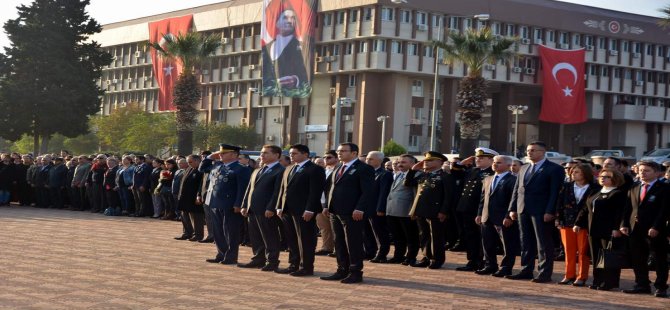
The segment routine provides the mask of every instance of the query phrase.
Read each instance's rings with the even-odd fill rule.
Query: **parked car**
[[[558,164],[564,164],[562,163],[568,162],[572,160],[572,157],[564,154],[558,153],[560,152],[547,151],[545,154],[547,160],[551,161]],[[528,163],[530,162],[527,156],[522,159],[523,164],[524,163]]]
[[[653,161],[658,163],[661,164],[666,161],[670,161],[670,148],[662,148],[651,151],[640,159],[643,161]]]

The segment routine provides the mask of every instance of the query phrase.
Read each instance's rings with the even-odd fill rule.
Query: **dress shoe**
[[[600,286],[596,289],[598,290],[603,291],[608,291],[612,290],[613,287],[612,286],[602,285],[604,286]]]
[[[286,268],[280,269],[275,270],[276,273],[283,274],[289,274],[298,271],[298,267],[291,265],[290,266]]]
[[[511,275],[511,271],[504,270],[500,270],[492,274],[492,276],[497,277],[504,277],[509,276]]]
[[[278,265],[276,264],[267,264],[260,269],[262,271],[270,272],[268,271],[276,271],[278,269]]]
[[[415,264],[416,264],[416,259],[405,259],[401,264],[405,266],[411,266]]]
[[[478,270],[473,266],[471,265],[467,265],[465,266],[457,267],[456,270],[459,271],[465,271],[470,272]]]
[[[387,261],[387,263],[392,264],[399,264],[405,261],[405,258],[403,257],[393,257]]]
[[[215,259],[206,259],[206,262],[211,263],[221,263],[222,261],[223,260],[219,259],[213,258]]]
[[[347,277],[341,280],[340,282],[344,284],[346,284],[361,283],[363,280],[362,275],[354,274],[352,274]]]
[[[583,280],[576,280],[576,282],[575,280],[573,284],[572,282],[572,285],[577,287],[581,287],[585,286],[585,281]]]
[[[241,268],[262,268],[266,265],[265,262],[252,262],[254,261],[244,264],[238,264],[237,266]]]
[[[475,272],[476,274],[481,275],[487,275],[496,273],[498,270],[495,268],[482,268],[484,269],[476,270]]]
[[[186,235],[183,235],[179,237],[174,237],[175,240],[188,240],[192,237],[190,237]]]
[[[654,296],[656,297],[663,298],[667,298],[668,296],[667,289],[656,289]]]
[[[425,258],[420,261],[417,261],[411,264],[410,265],[410,266],[415,267],[424,268],[429,266],[430,265],[430,261],[427,259]]]
[[[313,269],[308,269],[302,268],[297,271],[290,273],[291,276],[297,277],[310,276],[314,275]]]
[[[576,280],[574,279],[572,279],[564,278],[560,281],[556,283],[562,285],[567,285],[572,283]]]
[[[202,238],[200,237],[194,237],[196,236],[193,237],[189,239],[188,240],[192,242],[197,242],[202,240]]]
[[[319,256],[326,256],[332,253],[332,251],[324,250],[320,250],[314,253],[316,254],[314,255]]]
[[[236,265],[239,263],[236,261],[227,261],[223,260],[225,261],[221,261],[221,264],[226,265]]]
[[[322,280],[331,281],[342,280],[346,278],[348,278],[349,275],[348,272],[338,270],[338,271],[333,274],[329,276],[323,276],[319,278]]]
[[[536,283],[548,283],[552,281],[551,278],[535,278],[531,280],[531,282]]]
[[[430,269],[441,269],[444,263],[437,262],[433,262],[427,267]]]
[[[383,264],[388,263],[388,260],[384,257],[376,257],[370,260],[371,263],[381,263]]]
[[[533,275],[529,273],[517,273],[519,274],[505,276],[506,279],[517,280],[529,280],[533,279]]]
[[[623,290],[624,293],[631,294],[651,294],[651,288],[649,287],[643,287],[635,286],[634,288],[626,290]]]
[[[197,242],[202,243],[212,243],[214,242],[213,238],[207,238],[205,239],[200,240]]]

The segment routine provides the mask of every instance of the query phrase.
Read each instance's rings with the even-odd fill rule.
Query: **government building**
[[[432,109],[437,60],[437,148],[445,154],[457,150],[460,142],[455,100],[459,82],[466,69],[461,63],[446,64],[428,41],[471,28],[490,27],[495,35],[520,38],[514,48],[520,55],[512,61],[486,66],[484,75],[489,81],[489,97],[480,144],[508,154],[513,154],[515,118],[508,109],[508,105],[524,105],[529,108],[518,118],[518,143],[521,147],[533,140],[543,140],[554,150],[573,155],[581,155],[592,149],[623,149],[627,155],[639,158],[645,151],[668,146],[670,139],[670,84],[670,30],[659,27],[656,18],[549,0],[469,0],[447,1],[425,0],[358,0],[320,1],[316,27],[313,90],[311,98],[299,99],[260,96],[261,72],[260,37],[263,0],[234,0],[105,25],[103,31],[93,37],[115,60],[104,69],[100,85],[106,92],[102,99],[101,112],[105,114],[129,102],[138,102],[148,111],[158,111],[158,86],[152,73],[151,56],[144,43],[149,39],[149,22],[192,14],[195,31],[220,36],[223,46],[199,70],[203,93],[199,108],[201,121],[253,126],[262,138],[262,143],[282,144],[304,143],[317,153],[334,147],[334,130],[339,129],[340,142],[349,141],[359,144],[363,153],[379,148],[383,137],[396,141],[413,153],[425,152],[430,146]],[[541,44],[558,49],[586,49],[586,94],[588,122],[576,125],[561,125],[538,121],[542,98],[542,81],[537,48]],[[335,124],[335,103],[348,103],[341,108],[341,124]],[[381,116],[388,116],[382,133]],[[474,17],[488,15],[488,20]]]

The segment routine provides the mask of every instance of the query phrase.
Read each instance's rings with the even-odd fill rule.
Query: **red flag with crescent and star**
[[[559,50],[540,45],[539,50],[543,71],[543,96],[540,116],[540,120],[547,122],[563,124],[573,124],[582,123],[587,120],[587,114],[585,94],[585,49],[573,50]]]
[[[151,49],[151,55],[153,72],[159,86],[158,105],[158,111],[167,111],[176,110],[173,101],[173,87],[183,66],[177,62],[168,60],[160,57],[155,49]],[[159,42],[159,45],[163,45],[165,35],[171,35],[175,36],[187,33],[191,27],[193,19],[192,15],[171,18],[149,23],[149,30],[150,42]]]

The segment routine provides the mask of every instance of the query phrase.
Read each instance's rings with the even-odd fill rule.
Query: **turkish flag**
[[[159,86],[158,107],[158,111],[175,110],[173,102],[173,87],[182,69],[182,64],[174,61],[169,61],[159,56],[155,49],[151,49],[151,53],[153,72]],[[191,27],[193,19],[192,15],[171,18],[149,23],[149,28],[150,42],[158,42],[162,46],[164,35],[170,34],[175,36],[187,33]]]
[[[559,50],[540,45],[539,52],[542,63],[543,73],[543,95],[541,112],[539,117],[541,121],[563,124],[573,124],[582,123],[587,120],[587,116],[585,94],[585,49],[573,50]]]

